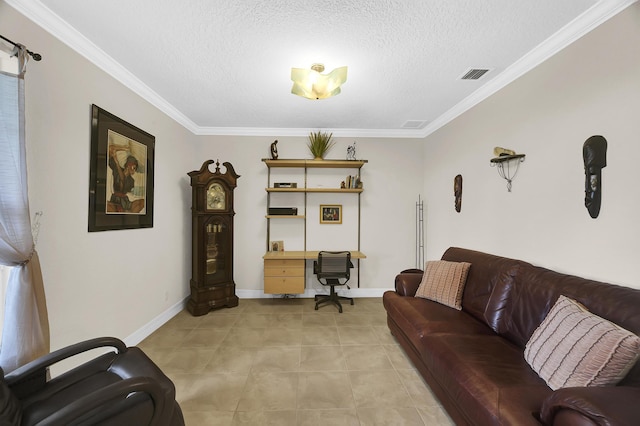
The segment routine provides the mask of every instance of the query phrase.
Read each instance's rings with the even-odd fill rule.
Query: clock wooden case
[[[204,162],[200,170],[188,173],[191,179],[192,195],[192,277],[190,281],[191,295],[186,307],[193,316],[203,315],[214,309],[225,307],[234,307],[238,305],[238,298],[235,294],[235,283],[233,278],[234,202],[233,196],[239,176],[229,162],[222,163],[226,170],[224,174],[220,172],[220,162],[216,161],[215,173],[210,171],[209,166],[215,161],[209,160]]]

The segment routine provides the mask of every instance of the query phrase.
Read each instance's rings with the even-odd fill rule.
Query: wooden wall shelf
[[[359,193],[363,192],[363,188],[352,188],[348,189],[342,188],[265,188],[267,192],[272,192],[289,193],[293,192],[304,193]]]
[[[369,161],[365,160],[333,160],[329,159],[319,160],[297,159],[279,159],[275,160],[269,159],[261,159],[269,167],[284,167],[313,168],[360,168]]]
[[[359,170],[369,161],[365,160],[333,160],[329,159],[321,160],[293,159],[262,159],[268,169],[266,193],[267,191],[267,211],[271,205],[271,193],[304,194],[302,215],[266,215],[267,223],[267,252],[264,257],[264,293],[269,294],[297,294],[304,293],[306,284],[305,269],[305,260],[317,259],[318,251],[306,251],[307,243],[307,194],[316,193],[352,194],[357,195],[358,210],[357,214],[358,224],[357,250],[351,251],[352,257],[358,264],[358,288],[360,284],[359,261],[366,257],[360,250],[360,198],[363,188],[347,188],[307,187],[307,169],[355,169]],[[272,221],[282,219],[303,219],[304,223],[303,244],[305,250],[299,251],[269,252]],[[278,188],[272,187],[271,168],[300,168],[304,181],[301,187],[289,188]]]

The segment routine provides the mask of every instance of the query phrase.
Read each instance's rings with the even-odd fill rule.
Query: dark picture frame
[[[320,224],[342,224],[342,205],[320,205]]]
[[[97,106],[92,104],[89,194],[88,232],[112,230],[147,228],[153,227],[155,137]]]

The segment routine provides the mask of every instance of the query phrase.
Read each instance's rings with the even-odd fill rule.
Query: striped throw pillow
[[[462,309],[462,296],[468,273],[471,264],[467,262],[433,261],[427,261],[421,283],[414,297],[425,298],[445,305],[460,310]]]
[[[534,332],[525,347],[525,359],[535,372],[554,390],[567,387],[602,386],[614,385],[624,378],[636,361],[640,352],[640,338],[626,329],[591,313],[580,303],[561,295],[541,324]]]

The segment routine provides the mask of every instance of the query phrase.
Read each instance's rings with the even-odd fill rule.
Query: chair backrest
[[[318,258],[316,264],[315,272],[319,280],[322,279],[337,279],[342,278],[346,280],[350,279],[351,255],[349,251],[319,251]]]

